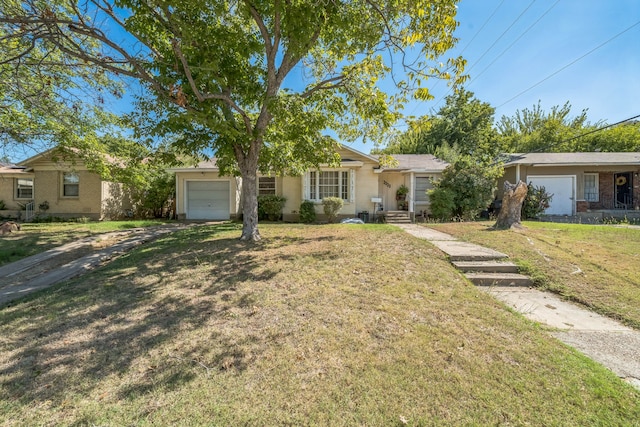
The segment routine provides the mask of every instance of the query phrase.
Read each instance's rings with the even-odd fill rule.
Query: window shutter
[[[355,200],[355,170],[350,168],[349,173],[350,180],[349,195],[349,202],[354,204]]]
[[[306,200],[310,200],[310,172],[306,172],[303,177],[302,196],[303,201]]]

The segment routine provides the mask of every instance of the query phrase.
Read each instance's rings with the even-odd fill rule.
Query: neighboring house
[[[25,167],[12,164],[0,164],[0,200],[3,207],[0,211],[0,217],[19,218],[22,206],[33,200],[33,183],[34,173],[25,171]]]
[[[258,194],[276,194],[288,198],[282,214],[285,221],[298,221],[301,202],[309,199],[316,204],[316,211],[322,221],[323,213],[321,202],[324,197],[341,197],[344,201],[344,206],[340,212],[339,217],[353,217],[368,211],[370,220],[375,216],[398,210],[396,191],[402,184],[410,188],[404,208],[409,216],[419,215],[430,210],[426,190],[431,187],[431,179],[438,178],[448,164],[430,155],[394,155],[400,165],[390,168],[381,166],[377,156],[365,154],[348,147],[343,147],[338,151],[342,160],[338,167],[321,167],[317,170],[310,170],[302,176],[259,176]],[[176,173],[176,210],[179,219],[224,220],[238,217],[241,213],[240,193],[242,189],[242,179],[220,176],[214,160],[191,167],[169,169]]]
[[[502,197],[504,180],[514,183],[519,180],[538,186],[544,186],[547,192],[553,194],[550,206],[544,213],[548,215],[577,216],[597,220],[606,216],[621,217],[626,215],[635,217],[640,207],[640,153],[634,152],[607,153],[590,152],[586,153],[543,153],[511,154],[505,165],[505,174],[498,186],[498,198]]]
[[[30,220],[32,215],[38,215],[65,218],[75,218],[84,217],[94,220],[111,219],[125,216],[127,210],[131,209],[131,204],[121,184],[103,181],[99,175],[88,170],[80,158],[69,161],[55,158],[55,148],[13,165],[0,166],[0,200],[4,201],[8,213],[3,216],[19,217],[23,220]]]

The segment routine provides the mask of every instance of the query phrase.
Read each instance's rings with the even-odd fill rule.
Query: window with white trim
[[[429,202],[429,198],[426,191],[433,188],[432,181],[432,177],[415,177],[415,183],[414,202]]]
[[[80,182],[78,174],[73,172],[64,172],[63,175],[63,197],[79,197],[79,184]]]
[[[309,198],[312,200],[321,200],[327,197],[339,197],[346,201],[349,200],[349,190],[350,186],[349,171],[311,171],[309,174]]]
[[[275,177],[259,177],[258,182],[258,195],[276,195],[276,181]]]
[[[586,201],[595,202],[599,201],[599,178],[598,173],[585,173],[583,177],[584,199]]]
[[[22,178],[18,178],[16,181],[16,199],[33,199],[33,179]]]

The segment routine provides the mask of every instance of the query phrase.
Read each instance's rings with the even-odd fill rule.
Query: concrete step
[[[411,224],[411,219],[408,211],[385,211],[385,221],[390,224]]]
[[[530,277],[521,274],[511,273],[501,273],[471,272],[464,275],[474,284],[478,286],[521,286],[525,287],[534,285]]]
[[[507,255],[491,249],[474,244],[455,240],[446,241],[432,241],[431,243],[447,254],[451,262],[466,261],[494,261],[507,258]]]
[[[452,264],[459,270],[463,272],[475,272],[498,273],[518,273],[518,266],[511,262],[506,261],[504,262],[492,260],[486,261],[453,261]]]

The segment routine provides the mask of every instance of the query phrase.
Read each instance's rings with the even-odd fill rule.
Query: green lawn
[[[0,310],[0,425],[329,425],[333,426],[520,425],[571,426],[640,425],[640,393],[604,368],[555,340],[548,332],[468,283],[433,246],[388,225],[261,225],[264,241],[256,245],[240,242],[238,226],[225,224],[182,230],[141,247],[89,275],[16,302]]]
[[[0,265],[8,263],[42,252],[60,245],[81,239],[92,235],[114,231],[124,230],[132,228],[160,225],[164,221],[152,220],[131,220],[129,221],[110,221],[79,223],[29,223],[21,224],[21,231],[0,236]]]
[[[488,229],[493,223],[485,222],[466,223],[430,224],[432,228],[454,235],[461,239],[484,245],[507,254],[523,267],[525,271],[533,277],[538,285],[585,305],[598,312],[619,320],[640,330],[640,228],[606,225],[565,224],[544,222],[524,222],[525,229],[497,231]]]

